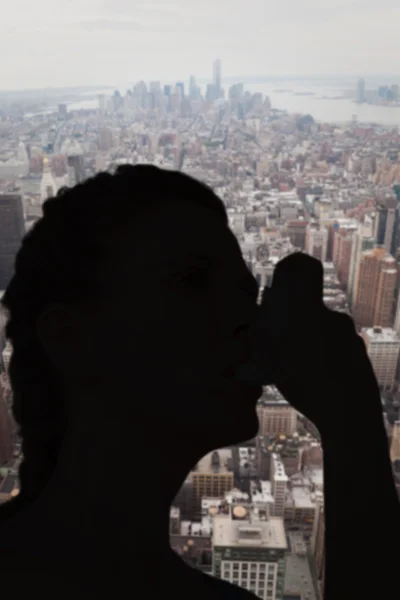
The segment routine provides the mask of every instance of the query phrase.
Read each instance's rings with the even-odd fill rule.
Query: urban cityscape
[[[149,164],[184,172],[210,185],[226,206],[230,226],[237,238],[247,265],[259,284],[260,299],[265,285],[270,287],[277,262],[298,250],[321,260],[324,268],[324,303],[330,308],[351,315],[365,343],[381,390],[382,406],[396,485],[400,496],[400,138],[399,126],[359,122],[355,117],[346,123],[318,122],[311,114],[293,113],[276,108],[266,94],[250,91],[240,82],[224,88],[221,61],[217,58],[210,69],[212,80],[203,91],[193,75],[187,82],[139,81],[124,93],[100,91],[94,107],[73,109],[64,101],[52,110],[29,112],[14,103],[0,112],[0,289],[3,293],[13,273],[15,256],[25,232],[42,216],[42,204],[64,186],[72,186],[101,171],[113,171],[121,164]],[[170,546],[193,567],[253,591],[262,600],[323,600],[325,546],[324,535],[323,454],[319,432],[313,424],[291,407],[274,386],[266,386],[257,407],[259,434],[242,445],[216,450],[195,464],[170,508]],[[13,349],[5,337],[6,314],[2,314],[0,332],[1,371],[0,378],[0,503],[6,502],[19,493],[18,470],[22,459],[21,444],[11,412],[13,398],[7,371]],[[399,101],[399,86],[378,89],[376,97],[388,101]],[[357,82],[357,102],[368,102],[363,78]],[[250,543],[245,534],[251,525],[254,542]]]
[[[357,103],[363,103],[365,102],[370,104],[392,106],[399,106],[400,102],[400,88],[398,84],[386,85],[380,85],[377,89],[367,90],[365,79],[361,78],[358,82],[357,88],[356,99]]]

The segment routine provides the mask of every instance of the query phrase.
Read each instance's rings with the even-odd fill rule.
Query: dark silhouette
[[[320,263],[304,255],[293,255],[278,264],[271,290],[266,290],[261,307],[257,305],[257,284],[244,263],[238,242],[230,230],[223,202],[206,186],[182,174],[145,166],[124,166],[114,175],[103,173],[44,202],[44,216],[25,237],[17,257],[15,274],[2,300],[10,315],[6,333],[15,348],[9,369],[14,395],[14,414],[22,435],[24,459],[20,469],[21,493],[0,508],[0,571],[4,582],[12,581],[13,595],[41,592],[41,597],[111,597],[256,598],[251,593],[201,573],[182,562],[169,546],[169,507],[190,468],[209,451],[251,439],[259,430],[255,407],[262,392],[261,384],[275,383],[289,401],[320,428],[324,448],[327,537],[326,600],[395,597],[400,533],[398,503],[392,476],[377,384],[363,344],[349,317],[325,309],[322,303],[322,272]]]

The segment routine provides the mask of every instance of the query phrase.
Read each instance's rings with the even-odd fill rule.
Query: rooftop
[[[274,503],[274,499],[271,492],[271,481],[260,481],[256,482],[251,480],[251,498],[253,504]]]
[[[400,343],[400,338],[398,334],[394,329],[390,328],[374,327],[368,328],[362,328],[362,333],[369,338],[369,340],[373,342],[392,343]]]
[[[293,487],[290,493],[292,497],[293,501],[294,507],[298,509],[314,509],[316,504],[315,495],[306,488],[298,487]]]
[[[197,464],[197,468],[194,470],[194,474],[204,474],[217,472],[220,473],[226,473],[231,472],[232,468],[232,451],[227,448],[217,450],[216,452],[219,456],[219,466],[213,467],[212,462],[212,458],[215,452],[212,452],[203,457]]]
[[[214,518],[213,541],[213,546],[246,547],[255,547],[273,549],[286,549],[287,545],[283,521],[281,517],[272,517],[265,521],[257,521],[253,523],[249,520],[234,520],[228,515],[218,515]]]

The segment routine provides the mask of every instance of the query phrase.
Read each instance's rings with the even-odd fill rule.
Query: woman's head
[[[242,258],[238,243],[229,229],[224,204],[208,187],[182,174],[147,166],[119,167],[117,174],[102,173],[71,189],[65,189],[43,204],[43,216],[26,235],[16,260],[15,273],[2,300],[10,316],[6,332],[13,346],[10,374],[14,395],[13,411],[23,439],[24,462],[20,472],[22,491],[34,495],[43,488],[54,470],[65,431],[77,420],[93,419],[99,426],[107,419],[110,429],[120,429],[120,435],[146,428],[150,436],[166,428],[173,435],[186,434],[198,443],[201,435],[204,439],[204,451],[251,437],[257,430],[254,391],[224,379],[224,370],[238,362],[248,350],[247,330],[255,315],[257,287]]]

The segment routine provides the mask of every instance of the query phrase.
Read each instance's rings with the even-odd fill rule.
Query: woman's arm
[[[362,338],[357,334],[353,321],[346,315],[327,309],[323,303],[323,271],[321,262],[302,254],[294,254],[277,263],[271,289],[265,288],[260,308],[258,334],[260,341],[256,343],[253,364],[254,380],[263,384],[274,383],[287,400],[317,427],[321,434],[324,456],[324,483],[326,531],[326,555],[325,600],[388,600],[400,595],[397,571],[400,567],[400,509],[391,469],[387,437],[384,427],[379,387]],[[257,341],[257,326],[253,337]]]
[[[329,427],[325,427],[321,433],[324,456],[324,478],[326,550],[325,593],[324,600],[351,600],[365,598],[384,600],[396,597],[400,594],[398,571],[400,567],[400,507],[393,477],[389,454],[388,442],[383,420],[380,396],[375,389],[366,389],[361,380],[359,387],[359,392],[364,404],[364,411],[353,412],[354,401],[350,396],[347,403],[349,410],[344,415],[332,412]]]

